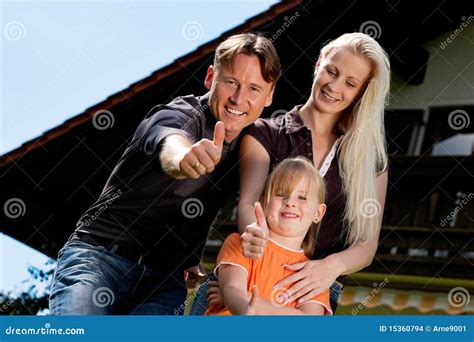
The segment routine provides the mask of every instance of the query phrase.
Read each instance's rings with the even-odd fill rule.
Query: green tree
[[[54,272],[54,267],[52,267],[54,260],[49,260],[45,265],[47,269],[42,269],[32,266],[27,267],[30,275],[29,279],[25,281],[29,285],[27,290],[17,294],[12,292],[0,293],[0,315],[36,315],[41,311],[48,308],[48,298],[50,293],[49,286],[47,286],[45,291],[39,292],[37,288],[38,282],[41,283],[49,284]]]

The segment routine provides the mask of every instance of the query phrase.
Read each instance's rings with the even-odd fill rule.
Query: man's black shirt
[[[201,97],[189,96],[175,98],[170,104],[155,106],[139,125],[133,137],[109,178],[99,198],[77,222],[77,231],[110,239],[121,245],[142,249],[152,261],[153,268],[158,271],[167,271],[194,266],[199,262],[210,226],[218,211],[228,199],[235,199],[238,188],[238,137],[229,144],[224,143],[221,159],[214,171],[196,179],[177,180],[169,176],[162,170],[159,157],[164,139],[171,134],[178,134],[185,137],[193,143],[205,138],[212,140],[216,120],[209,110],[207,95]]]

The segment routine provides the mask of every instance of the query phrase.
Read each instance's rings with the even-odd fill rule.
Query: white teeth
[[[337,99],[329,95],[325,92],[324,91],[322,92],[324,96],[325,97],[329,100],[334,102],[338,100]]]
[[[242,115],[246,112],[239,111],[228,107],[226,107],[227,111],[228,111],[233,114],[236,115]]]
[[[287,218],[296,218],[299,217],[295,214],[287,213],[282,213],[282,217],[283,216]]]

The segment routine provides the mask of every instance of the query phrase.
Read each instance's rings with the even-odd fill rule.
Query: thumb
[[[256,221],[258,225],[262,228],[268,228],[264,212],[263,213],[263,209],[260,203],[256,201],[255,206],[255,211]]]
[[[249,306],[255,306],[259,297],[259,291],[257,285],[254,285],[252,289],[252,295],[249,304]]]
[[[225,136],[225,126],[223,122],[222,121],[218,121],[215,126],[213,141],[213,142],[218,148],[222,149]]]

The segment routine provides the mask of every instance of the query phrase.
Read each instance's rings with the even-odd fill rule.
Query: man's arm
[[[219,121],[216,123],[213,140],[203,139],[193,144],[186,138],[178,134],[172,134],[165,138],[160,155],[160,162],[163,169],[170,176],[177,179],[192,178],[196,179],[205,174],[213,171],[215,167],[219,162],[221,157],[225,133],[225,128],[223,123]]]
[[[182,179],[187,178],[185,172],[180,169],[180,162],[188,151],[192,144],[189,140],[182,136],[177,134],[173,134],[165,138],[162,149],[160,155],[160,160],[162,168],[167,174],[174,178],[178,179]],[[197,172],[194,169],[188,170],[192,175],[192,178],[197,178],[198,176]]]

